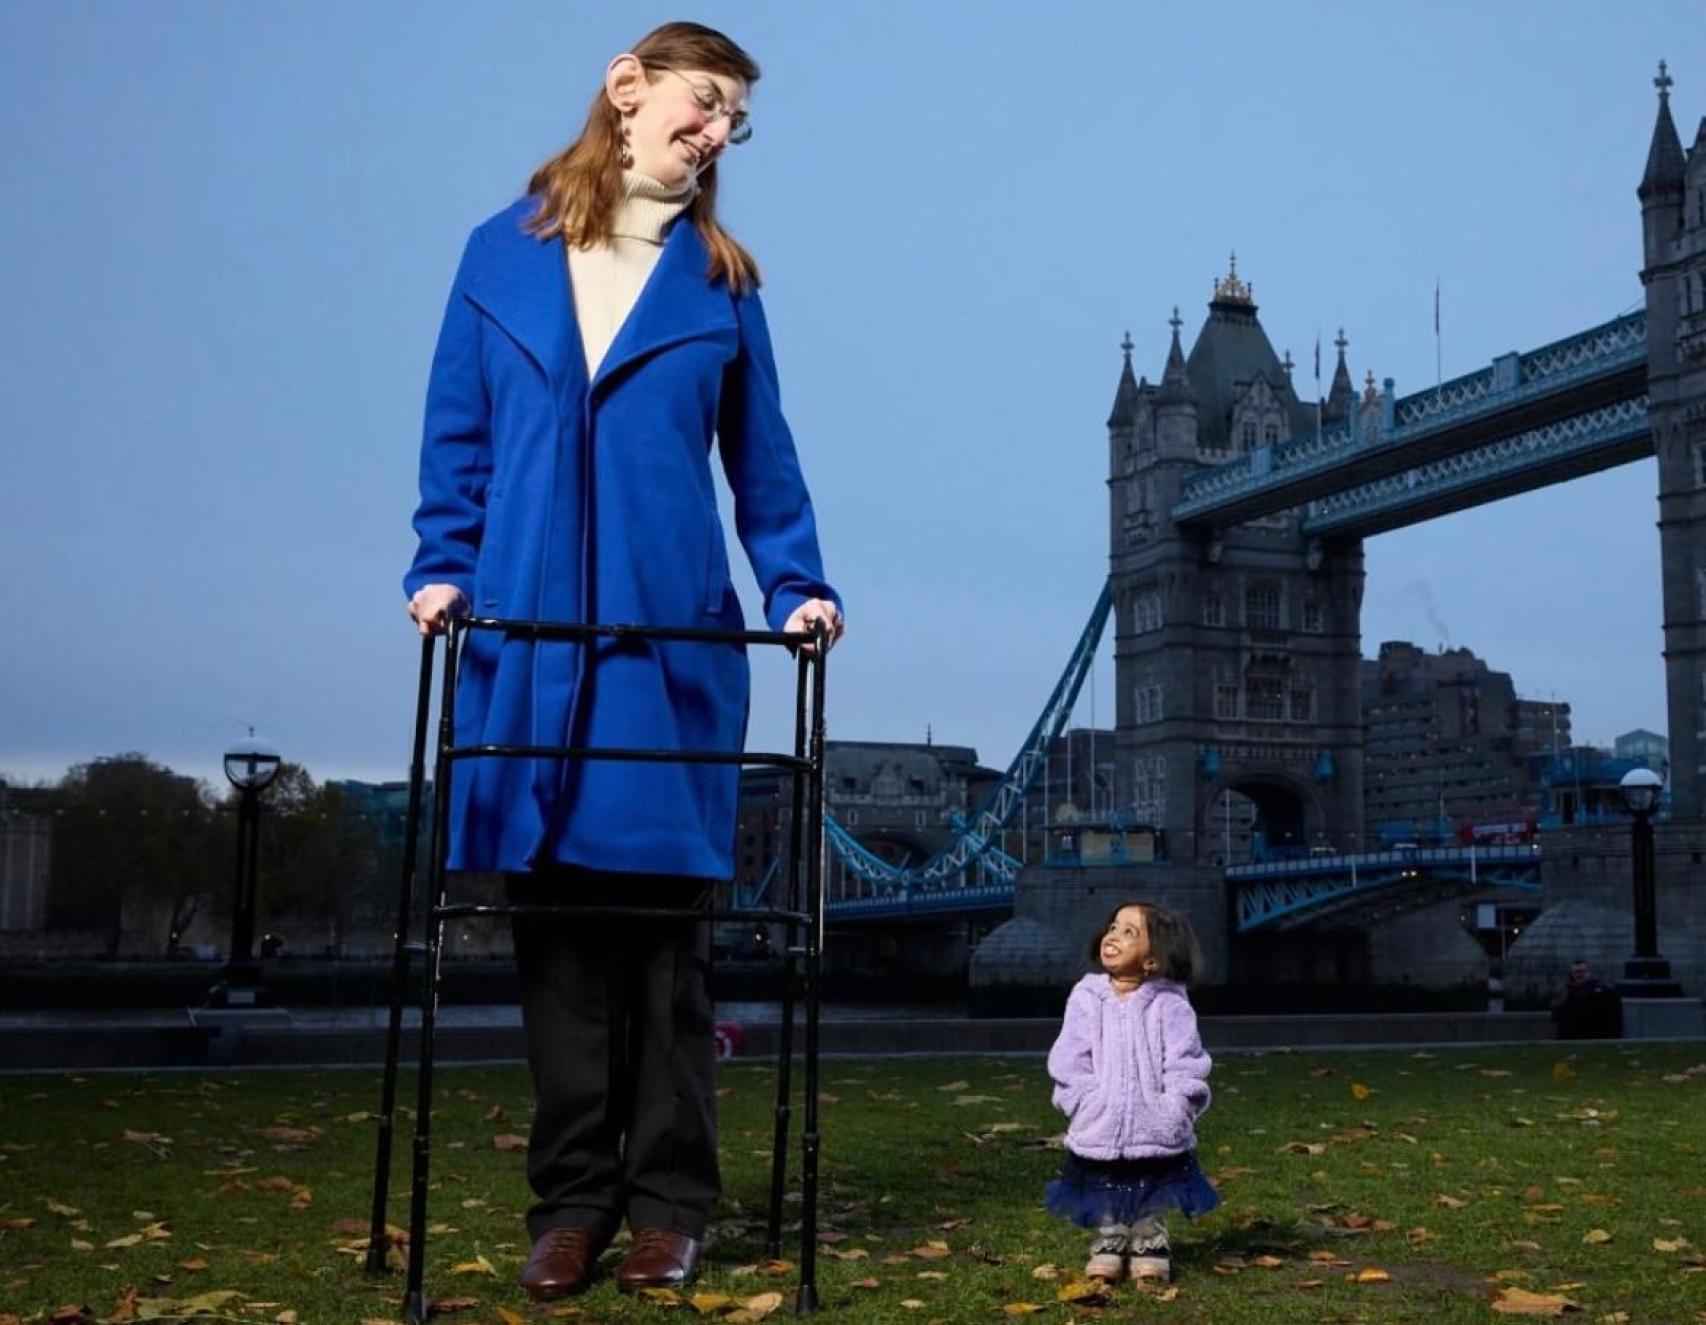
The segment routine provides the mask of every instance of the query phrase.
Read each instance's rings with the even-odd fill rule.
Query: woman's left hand
[[[840,638],[844,631],[844,623],[840,613],[833,601],[821,599],[811,599],[798,606],[783,625],[784,632],[811,632],[820,621],[828,632],[826,651]],[[807,643],[800,646],[806,657],[815,654],[815,645]]]

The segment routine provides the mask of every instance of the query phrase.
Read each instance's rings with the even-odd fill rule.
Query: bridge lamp
[[[257,737],[251,727],[248,735],[233,742],[224,753],[223,765],[226,776],[238,793],[237,852],[233,888],[233,926],[228,958],[220,980],[209,993],[209,1004],[228,1007],[253,1006],[264,1000],[259,968],[253,956],[260,794],[275,780],[282,762],[279,750],[265,739]]]
[[[1636,768],[1624,775],[1619,788],[1633,819],[1631,843],[1635,954],[1626,961],[1624,977],[1617,985],[1624,998],[1680,997],[1681,989],[1672,979],[1669,962],[1658,954],[1656,936],[1655,857],[1652,815],[1658,804],[1664,781],[1652,769]]]

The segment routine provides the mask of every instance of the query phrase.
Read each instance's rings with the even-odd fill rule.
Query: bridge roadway
[[[1233,896],[1237,933],[1295,929],[1369,905],[1418,905],[1443,897],[1494,888],[1539,892],[1540,851],[1537,844],[1491,846],[1453,846],[1314,856],[1233,867],[1224,876]],[[951,883],[925,888],[896,887],[857,897],[826,898],[825,915],[831,925],[854,925],[935,917],[1011,914],[1015,888],[1013,882],[958,886]],[[1130,865],[1133,876],[1140,879],[1143,865]]]

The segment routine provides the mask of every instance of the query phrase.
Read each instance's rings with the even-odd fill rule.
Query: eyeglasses
[[[676,70],[667,66],[656,66],[662,70],[678,78],[688,87],[698,108],[708,121],[713,124],[722,119],[727,119],[729,123],[728,144],[741,145],[751,139],[753,130],[749,115],[743,110],[730,110],[717,90],[703,86]]]

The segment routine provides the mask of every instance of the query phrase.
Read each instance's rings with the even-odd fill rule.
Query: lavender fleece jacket
[[[1105,972],[1085,975],[1070,993],[1060,1034],[1048,1055],[1048,1069],[1055,1084],[1052,1103],[1069,1118],[1066,1147],[1081,1158],[1100,1160],[1165,1156],[1192,1150],[1196,1144],[1194,1121],[1210,1104],[1209,1074],[1212,1060],[1202,1047],[1195,1014],[1181,984],[1152,978],[1124,997],[1115,993]]]

